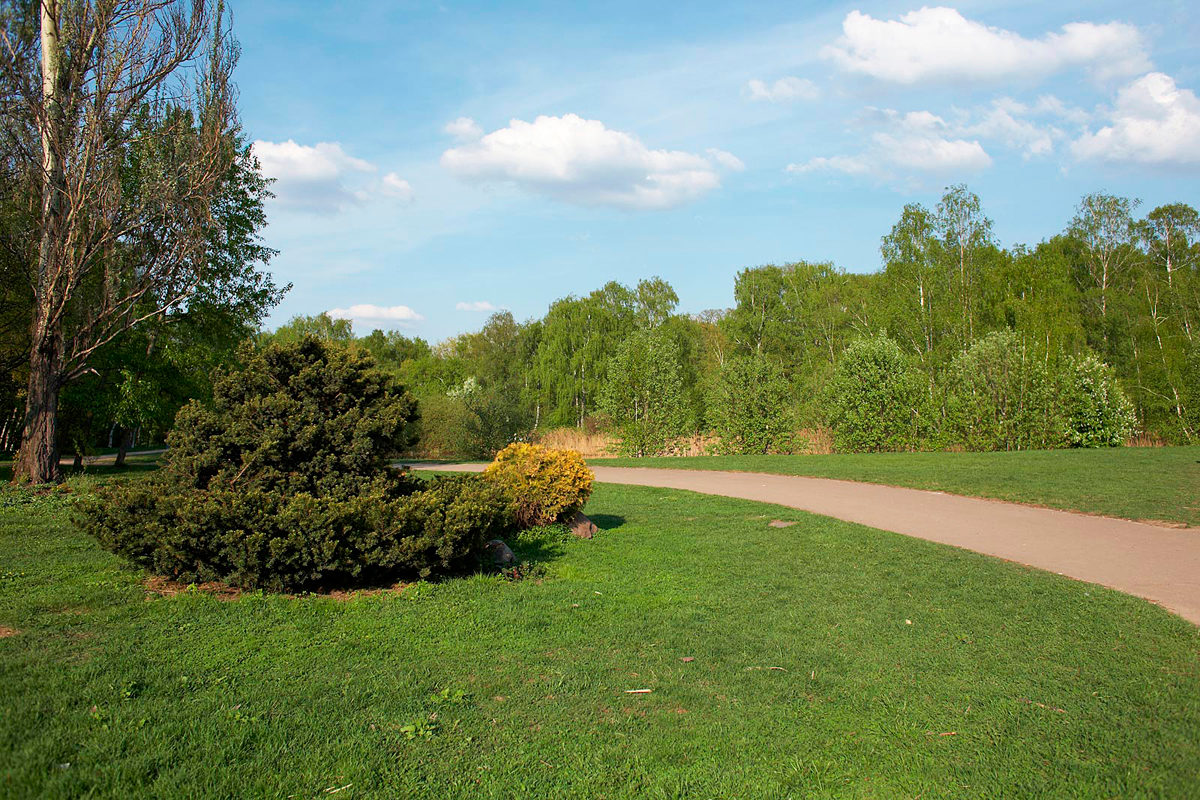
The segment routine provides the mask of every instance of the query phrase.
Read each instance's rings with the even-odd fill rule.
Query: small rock
[[[770,527],[777,528],[786,528],[798,524],[794,521],[786,521],[775,519],[777,520],[772,520],[769,524]]]
[[[484,550],[485,555],[490,559],[493,565],[500,566],[504,566],[509,565],[515,562],[515,556],[513,552],[506,543],[498,539],[493,539],[486,543]]]
[[[590,519],[577,510],[572,516],[568,518],[565,522],[571,533],[578,538],[591,539],[599,529]]]

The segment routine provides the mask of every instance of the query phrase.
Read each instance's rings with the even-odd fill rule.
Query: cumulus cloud
[[[1113,108],[1108,116],[1108,123],[1094,132],[1086,132],[1072,143],[1072,152],[1077,158],[1150,165],[1194,167],[1200,165],[1200,100],[1193,91],[1178,87],[1173,79],[1166,74],[1154,72],[1141,77],[1119,91]]]
[[[860,154],[812,158],[805,162],[789,164],[786,171],[797,174],[821,171],[833,171],[851,175],[870,175],[887,180],[918,174],[954,176],[985,169],[992,165],[992,159],[978,140],[960,138],[953,127],[942,118],[927,111],[902,113],[892,110],[867,109],[874,123],[885,127],[872,134],[867,148]]]
[[[539,116],[531,123],[514,118],[507,127],[488,133],[477,141],[446,150],[441,157],[441,165],[462,178],[480,181],[509,181],[531,191],[575,204],[633,209],[658,209],[674,207],[695,199],[720,186],[720,168],[728,169],[736,158],[726,153],[706,156],[680,151],[650,149],[632,134],[607,128],[602,122],[568,114],[561,117]]]
[[[817,98],[820,93],[818,87],[810,80],[789,76],[776,80],[772,85],[754,78],[746,83],[745,92],[750,100],[774,102],[788,102],[798,100],[812,100]]]
[[[349,206],[359,205],[377,196],[381,196],[408,202],[414,197],[412,187],[396,173],[388,173],[381,181],[372,177],[378,170],[371,162],[349,155],[338,142],[321,142],[311,146],[299,144],[292,140],[279,143],[257,140],[252,147],[265,175],[275,179],[272,190],[279,205],[297,210],[319,213],[335,212]]]
[[[335,308],[328,311],[329,316],[335,319],[345,319],[357,324],[398,324],[402,326],[414,322],[420,321],[425,318],[406,305],[398,305],[386,307],[372,304],[358,304],[345,308]]]
[[[414,192],[408,181],[403,179],[396,172],[390,172],[384,176],[381,182],[381,193],[387,196],[405,203],[411,202],[414,198]]]
[[[456,303],[455,307],[457,311],[480,312],[493,312],[501,310],[498,307],[487,301],[463,301]]]
[[[460,117],[444,125],[443,131],[457,139],[464,141],[475,141],[482,137],[483,131],[476,121],[468,117]]]
[[[1026,105],[1007,98],[1002,98],[995,101],[973,121],[964,124],[956,130],[960,135],[973,136],[988,140],[996,140],[1013,149],[1021,150],[1025,158],[1048,155],[1054,150],[1055,142],[1065,135],[1061,128],[1035,121],[1029,118],[1036,111]]]
[[[821,52],[844,70],[896,83],[911,84],[936,81],[991,80],[1044,76],[1071,67],[1084,67],[1100,78],[1134,74],[1150,68],[1140,32],[1134,26],[1117,22],[1101,24],[1077,22],[1064,25],[1060,31],[1034,39],[965,18],[956,9],[944,7],[924,7],[892,20],[877,19],[855,9],[843,19],[843,36]]]
[[[370,162],[350,156],[337,142],[322,142],[312,146],[298,144],[293,140],[277,143],[259,140],[253,143],[253,151],[266,175],[276,180],[272,188],[279,205],[310,211],[332,211],[361,201],[362,196],[347,184],[355,174],[373,173],[376,169]]]

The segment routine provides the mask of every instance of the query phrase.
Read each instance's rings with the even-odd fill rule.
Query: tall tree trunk
[[[123,430],[119,440],[118,449],[114,463],[115,467],[120,468],[126,466],[126,459],[129,448],[134,444],[134,430]]]
[[[59,35],[59,4],[54,0],[41,0],[41,35],[44,119],[41,126],[43,182],[42,188],[41,227],[37,268],[37,282],[31,333],[31,351],[26,413],[14,477],[18,482],[45,483],[56,481],[59,476],[57,441],[57,409],[63,362],[61,326],[55,315],[57,311],[63,210],[66,186],[61,150],[64,121],[62,102],[64,76],[62,47]]]
[[[61,336],[55,332],[48,332],[35,346],[31,354],[26,411],[21,445],[17,460],[14,476],[17,481],[37,484],[57,481],[59,477],[59,458],[57,438],[57,409],[59,396],[62,354]]]

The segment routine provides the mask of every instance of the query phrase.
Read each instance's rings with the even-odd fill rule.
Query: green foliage
[[[180,485],[198,489],[258,489],[286,493],[307,493],[319,496],[354,496],[361,485],[385,474],[387,461],[412,441],[412,424],[417,415],[416,401],[386,373],[376,368],[371,358],[361,351],[331,345],[309,336],[292,345],[274,344],[246,354],[243,369],[226,371],[216,378],[211,406],[193,402],[180,411],[169,440],[166,470]]]
[[[1200,337],[1191,344],[1186,356],[1183,381],[1183,399],[1186,404],[1184,420],[1185,430],[1190,438],[1196,438],[1200,433]]]
[[[947,416],[949,441],[961,444],[970,450],[1015,450],[1061,446],[1065,422],[1058,409],[1058,396],[1043,359],[1031,351],[1016,333],[1009,331],[996,331],[975,342],[955,359],[947,374]]]
[[[436,392],[420,396],[420,419],[417,424],[418,442],[417,450],[424,457],[444,459],[459,459],[468,457],[466,453],[468,412],[465,401],[459,396],[441,392]]]
[[[307,338],[314,338],[324,342],[348,345],[355,341],[351,322],[346,319],[333,319],[326,311],[319,314],[309,316],[299,315],[292,318],[273,333],[262,336],[262,343],[293,344],[300,342]]]
[[[83,527],[104,546],[155,573],[183,582],[217,581],[240,587],[284,591],[393,584],[398,578],[443,575],[474,565],[484,542],[503,531],[506,505],[496,489],[476,477],[436,479],[425,491],[415,491],[416,485],[371,483],[361,495],[342,497],[252,489],[220,488],[207,491],[181,491],[167,480],[105,487],[81,503]],[[400,486],[411,494],[396,497]]]
[[[925,391],[920,374],[910,365],[896,343],[883,335],[853,341],[839,360],[827,388],[827,405],[836,449],[842,452],[876,452],[916,449],[925,428]]]
[[[620,439],[619,448],[622,455],[639,456],[656,455],[668,449],[675,439],[688,432],[689,412],[683,374],[683,356],[678,341],[661,329],[635,332],[623,342],[613,361],[609,380],[600,399],[600,408],[613,420]]]
[[[179,412],[161,480],[152,483],[109,486],[81,506],[81,525],[107,548],[160,574],[187,581],[221,581],[244,587],[292,591],[328,587],[388,583],[400,577],[445,574],[473,562],[484,542],[502,529],[507,502],[496,489],[479,478],[436,481],[427,489],[417,480],[387,468],[389,457],[410,441],[416,402],[364,353],[306,337],[293,344],[272,344],[246,355],[246,367],[217,377],[211,407],[193,403]]]
[[[1078,358],[1072,358],[1063,400],[1063,409],[1067,421],[1066,434],[1069,444],[1074,447],[1106,447],[1122,445],[1136,429],[1137,421],[1133,407],[1118,384],[1112,369],[1091,354]]]
[[[553,449],[534,444],[514,443],[499,452],[483,474],[486,479],[499,488],[507,499],[509,512],[519,528],[551,525],[582,509],[591,494],[594,475],[575,451]]]
[[[779,367],[764,357],[738,357],[727,358],[707,396],[708,419],[720,438],[719,451],[723,454],[761,454],[791,452],[796,445],[795,420],[791,387]]]

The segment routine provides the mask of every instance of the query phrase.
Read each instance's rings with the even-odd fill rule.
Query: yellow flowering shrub
[[[582,509],[591,494],[594,475],[577,451],[554,449],[534,444],[514,443],[500,451],[493,462],[484,471],[485,476],[502,489],[508,499],[510,512],[518,525],[523,528],[554,523]]]

